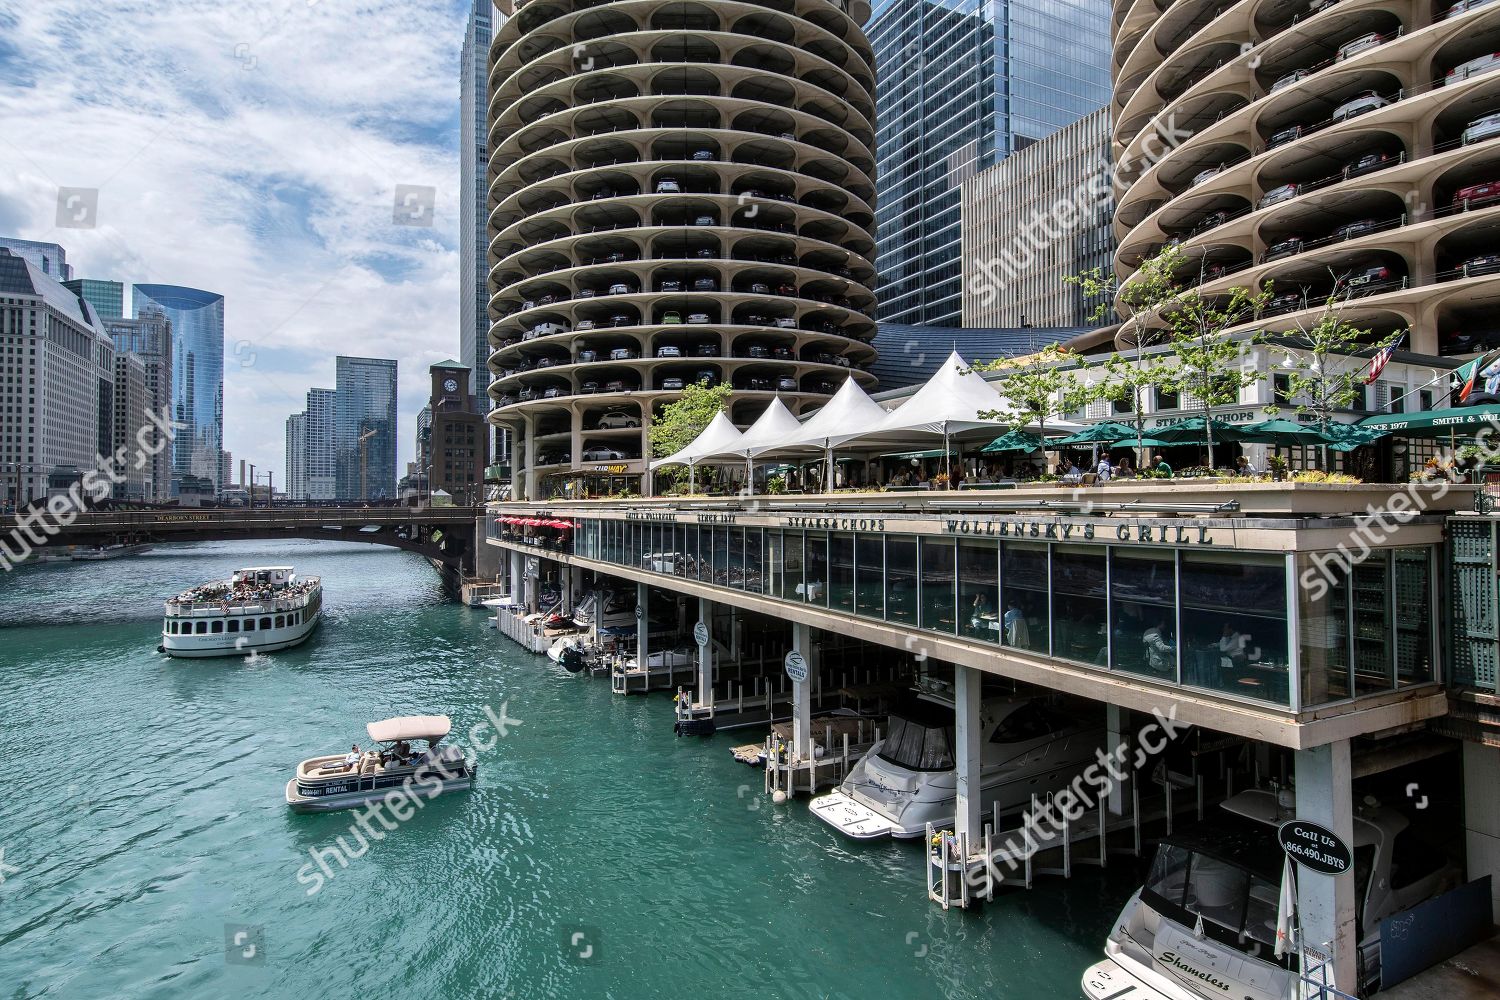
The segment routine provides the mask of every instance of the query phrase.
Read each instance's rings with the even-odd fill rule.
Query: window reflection
[[[1003,588],[1002,641],[1006,645],[1044,653],[1049,650],[1048,635],[1049,620],[1048,601],[1048,554],[1045,544],[1007,543],[1002,548],[1002,566],[1001,579]]]
[[[1288,674],[1285,561],[1282,556],[1239,553],[1232,557],[1184,552],[1181,567],[1181,621],[1185,683],[1285,704],[1288,700]]]
[[[835,533],[830,536],[829,549],[829,607],[846,612],[854,611],[855,592],[854,535],[847,533]]]
[[[787,531],[782,533],[782,564],[783,572],[778,596],[787,600],[800,600],[803,581],[803,538],[801,532]]]
[[[971,637],[997,644],[1000,640],[1000,612],[999,607],[997,545],[995,541],[964,539],[958,545],[959,615],[962,626]]]
[[[921,628],[953,635],[957,632],[956,597],[956,576],[955,569],[956,545],[954,539],[923,537],[920,543],[921,573],[920,581],[921,595]]]
[[[828,596],[828,539],[826,534],[821,532],[806,532],[804,544],[804,554],[805,578],[799,589],[799,596],[808,603],[823,606],[827,606]]]
[[[1098,548],[1059,545],[1054,547],[1052,557],[1053,655],[1079,662],[1102,665],[1107,663],[1106,561],[1104,551]]]
[[[1137,552],[1116,547],[1111,550],[1110,598],[1111,602],[1112,668],[1174,681],[1177,677],[1178,648],[1175,625],[1176,615],[1175,553]]]
[[[856,576],[857,585],[856,610],[859,615],[880,619],[885,616],[885,599],[884,594],[886,582],[883,537],[878,535],[861,535],[856,540],[857,565]]]
[[[887,580],[887,621],[917,625],[917,544],[915,536],[903,535],[888,535],[886,543]]]

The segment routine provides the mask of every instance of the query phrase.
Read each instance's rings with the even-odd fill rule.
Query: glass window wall
[[[1053,655],[1078,662],[1104,666],[1108,663],[1107,595],[1105,550],[1098,547],[1059,545],[1053,547],[1052,560]]]
[[[1003,644],[1046,654],[1049,650],[1048,551],[1044,544],[1006,543],[1002,548],[1001,582],[1003,591],[1002,640]]]
[[[921,628],[953,635],[957,633],[956,595],[956,544],[952,538],[922,537],[920,544],[921,573],[920,580],[921,602]]]
[[[1181,592],[1180,621],[1184,682],[1194,685],[1283,704],[1289,702],[1289,663],[1287,629],[1285,557],[1241,552],[1232,554],[1182,553],[1180,568]]]
[[[1176,631],[1176,560],[1174,552],[1140,552],[1115,547],[1111,549],[1110,582],[1112,668],[1175,682],[1178,676],[1178,647]]]
[[[855,609],[855,543],[853,534],[840,532],[829,536],[829,573],[828,604],[830,608],[852,614]]]
[[[826,607],[828,600],[828,537],[825,532],[806,532],[804,544],[804,553],[805,579],[800,588],[799,596],[808,603]]]
[[[998,564],[997,542],[984,539],[962,539],[958,545],[958,610],[961,627],[966,635],[986,642],[995,643],[1000,642],[1000,627]]]
[[[856,614],[877,619],[885,618],[885,548],[883,536],[870,534],[859,536],[856,540]]]
[[[916,536],[904,535],[887,535],[886,540],[887,586],[886,600],[887,620],[896,623],[918,625],[917,544]]]

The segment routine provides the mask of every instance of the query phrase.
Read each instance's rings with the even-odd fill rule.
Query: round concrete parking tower
[[[536,499],[549,493],[548,476],[641,476],[649,418],[688,383],[725,381],[737,388],[730,416],[744,426],[779,395],[795,413],[822,403],[850,374],[869,388],[874,351],[874,73],[872,52],[860,28],[869,4],[810,0],[686,2],[682,0],[534,0],[516,7],[495,34],[490,59],[489,262],[492,421],[512,428],[517,494]]]

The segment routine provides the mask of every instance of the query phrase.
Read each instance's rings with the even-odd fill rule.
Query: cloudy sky
[[[336,353],[399,359],[400,468],[412,457],[415,416],[426,396],[426,365],[458,354],[459,69],[466,3],[453,0],[0,0],[0,233],[63,244],[77,277],[180,284],[221,292],[226,298],[225,446],[233,455],[282,472],[284,417],[301,409],[309,386],[333,386]],[[93,228],[58,228],[58,191],[65,187],[98,189],[97,221]],[[429,187],[436,191],[432,226],[395,225],[393,211],[397,185]]]

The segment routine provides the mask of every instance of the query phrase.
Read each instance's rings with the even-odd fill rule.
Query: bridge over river
[[[12,555],[19,546],[34,548],[64,546],[100,547],[120,543],[163,543],[181,541],[299,538],[357,542],[393,546],[425,556],[456,576],[470,576],[476,571],[475,525],[484,507],[348,506],[278,506],[267,508],[196,508],[174,507],[96,510],[78,514],[65,526],[44,511],[0,516],[0,536]]]

